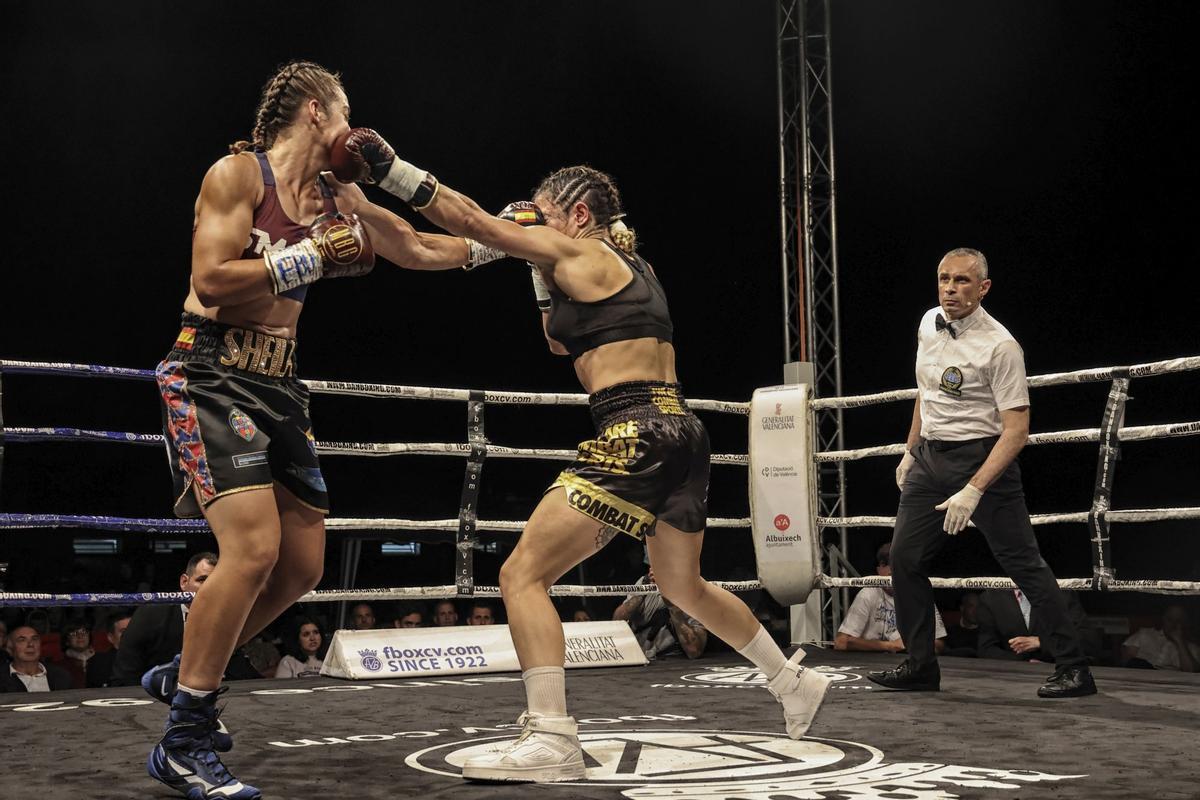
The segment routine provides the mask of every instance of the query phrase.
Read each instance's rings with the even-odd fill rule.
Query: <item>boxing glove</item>
[[[322,278],[357,277],[369,273],[374,267],[375,255],[368,236],[357,215],[338,212],[320,215],[309,227],[307,237],[296,244],[263,254],[275,295],[303,285],[310,284]]]
[[[369,168],[369,178],[366,182],[377,184],[381,188],[409,203],[417,210],[427,207],[437,194],[438,182],[434,176],[397,157],[394,150],[378,132],[368,128],[356,128],[351,130],[345,146],[352,155],[362,159]]]

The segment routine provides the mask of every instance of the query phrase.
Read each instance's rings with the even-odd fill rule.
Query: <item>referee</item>
[[[892,543],[891,560],[898,626],[909,657],[895,669],[868,673],[871,680],[891,689],[933,691],[940,689],[940,672],[934,649],[935,605],[927,570],[949,534],[958,534],[973,519],[997,559],[1052,632],[1041,644],[1055,657],[1056,671],[1038,691],[1039,697],[1054,698],[1095,694],[1096,687],[1054,575],[1041,556],[1025,505],[1019,467],[1015,459],[1029,437],[1029,397],[1022,350],[1011,334],[982,308],[981,301],[991,288],[986,257],[976,249],[960,248],[945,254],[937,269],[939,307],[926,312],[919,326],[916,368],[918,395],[905,453],[895,473],[901,494]]]

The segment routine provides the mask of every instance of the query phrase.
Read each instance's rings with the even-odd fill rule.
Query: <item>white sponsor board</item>
[[[391,677],[431,676],[516,671],[521,669],[507,624],[414,629],[340,630],[335,633],[321,671],[321,675],[359,680],[374,680]],[[566,668],[572,668],[647,664],[647,660],[626,622],[620,621],[567,622],[563,626],[566,643]]]
[[[752,530],[759,578],[763,585],[779,603],[786,606],[803,603],[813,588],[820,563],[816,522],[816,482],[812,457],[812,436],[808,411],[809,385],[800,384],[760,388],[754,392],[749,418],[749,490]]]

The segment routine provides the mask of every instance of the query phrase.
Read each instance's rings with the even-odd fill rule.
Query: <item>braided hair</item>
[[[309,98],[316,98],[325,109],[335,102],[339,91],[343,91],[339,73],[330,72],[316,63],[305,61],[293,61],[281,67],[265,84],[256,113],[256,118],[250,141],[240,140],[230,145],[230,152],[236,154],[249,149],[268,151],[274,144],[278,135],[292,123],[298,111]]]
[[[543,179],[534,191],[533,196],[545,196],[558,208],[565,211],[577,202],[584,202],[599,225],[605,228],[615,244],[624,252],[632,254],[636,246],[636,233],[621,221],[625,215],[619,193],[611,176],[584,164],[560,169]]]

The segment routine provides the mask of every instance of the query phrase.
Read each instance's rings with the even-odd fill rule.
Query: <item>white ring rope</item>
[[[1117,376],[1132,378],[1166,374],[1200,369],[1200,355],[1146,363],[1125,367],[1105,367],[1058,373],[1030,376],[1027,381],[1030,388],[1065,384],[1091,382],[1107,380]],[[917,398],[917,389],[911,388],[864,395],[813,399],[809,406],[815,410],[860,407]]]
[[[1200,593],[1200,581],[1146,580],[1112,580],[1105,583],[1106,590],[1169,593]],[[931,586],[941,589],[1008,589],[1017,588],[1015,582],[1006,577],[974,577],[970,578],[930,578]],[[884,576],[874,576],[854,578],[834,578],[827,575],[819,575],[819,584],[824,588],[891,587],[891,578]],[[1061,588],[1071,590],[1088,590],[1094,588],[1093,578],[1070,578],[1056,581]]]
[[[1109,522],[1146,522],[1187,519],[1200,519],[1200,507],[1177,507],[1175,508],[1115,510],[1106,511],[1105,517]],[[823,527],[892,527],[895,523],[895,516],[853,516],[851,517],[818,517],[817,524]],[[1062,523],[1087,523],[1090,512],[1068,512],[1060,513],[1030,515],[1030,522],[1034,525],[1044,525]]]
[[[1200,421],[1121,428],[1118,434],[1119,441],[1132,441],[1200,435]],[[901,456],[906,448],[904,443],[838,451],[828,451],[812,454],[815,462],[841,462],[879,456]],[[1032,434],[1028,437],[1027,444],[1034,445],[1100,441],[1100,428],[1092,428]]]

